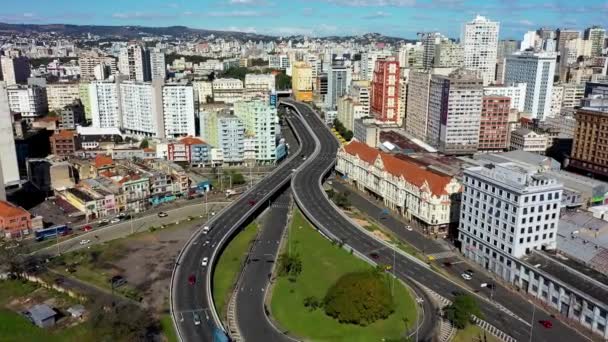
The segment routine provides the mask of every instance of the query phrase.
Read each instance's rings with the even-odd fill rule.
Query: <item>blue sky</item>
[[[608,0],[377,0],[119,0],[3,0],[0,9],[0,21],[14,23],[52,23],[159,26],[182,25],[197,28],[243,31],[277,35],[304,34],[320,36],[354,34],[373,32],[407,38],[415,38],[417,32],[436,30],[453,37],[458,37],[462,23],[472,19],[477,14],[481,14],[501,23],[501,38],[512,38],[521,39],[523,32],[543,26],[554,27],[569,27],[582,29],[593,24],[605,24],[608,17]]]

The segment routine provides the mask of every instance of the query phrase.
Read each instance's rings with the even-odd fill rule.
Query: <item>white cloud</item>
[[[388,13],[382,11],[378,11],[374,13],[371,13],[362,17],[364,19],[377,19],[390,17],[391,15],[392,14]]]
[[[254,27],[243,27],[229,26],[231,27],[222,28],[218,30],[225,31],[230,31],[248,33],[257,33],[257,29]]]
[[[344,6],[359,7],[380,7],[385,6],[404,7],[408,7],[416,5],[416,0],[321,0],[324,2],[336,4]]]
[[[217,12],[208,12],[207,15],[211,17],[259,17],[267,15],[267,14],[262,12],[256,11],[219,11]]]
[[[228,0],[229,5],[236,5],[255,6],[265,6],[270,4],[265,0]]]

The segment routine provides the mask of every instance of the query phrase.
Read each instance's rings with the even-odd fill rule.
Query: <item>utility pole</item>
[[[532,342],[533,332],[534,322],[535,310],[536,306],[532,302],[533,308],[532,317],[530,327],[529,341]]]

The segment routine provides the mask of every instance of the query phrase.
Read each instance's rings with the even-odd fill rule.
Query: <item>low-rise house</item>
[[[519,128],[511,132],[510,145],[510,150],[519,150],[536,153],[543,154],[545,153],[548,147],[548,139],[546,135],[537,133],[536,132],[526,128]]]
[[[9,202],[5,201],[0,201],[0,237],[11,238],[20,238],[31,233],[31,214],[23,208],[16,206]]]
[[[347,181],[356,186],[359,190],[367,192],[383,200],[385,206],[398,212],[409,219],[418,221],[426,228],[428,233],[447,235],[449,228],[454,226],[458,221],[461,187],[456,178],[438,173],[412,161],[407,161],[380,151],[358,141],[351,141],[350,143],[339,148],[337,155],[336,171],[344,176]]]
[[[27,313],[29,318],[31,319],[32,323],[41,328],[48,328],[54,326],[55,324],[57,314],[52,308],[45,304],[39,304],[41,305],[36,305],[30,308]]]

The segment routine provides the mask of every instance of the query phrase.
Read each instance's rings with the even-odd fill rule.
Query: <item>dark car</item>
[[[190,274],[188,278],[188,282],[190,285],[194,285],[196,282],[196,278],[194,274]]]
[[[249,206],[254,206],[256,203],[257,202],[253,199],[249,199],[248,202]]]
[[[121,287],[121,286],[125,285],[127,281],[126,280],[125,278],[119,275],[115,275],[117,276],[113,276],[109,281],[113,288]]]
[[[372,259],[377,260],[379,258],[379,254],[375,252],[370,253],[369,255]]]

